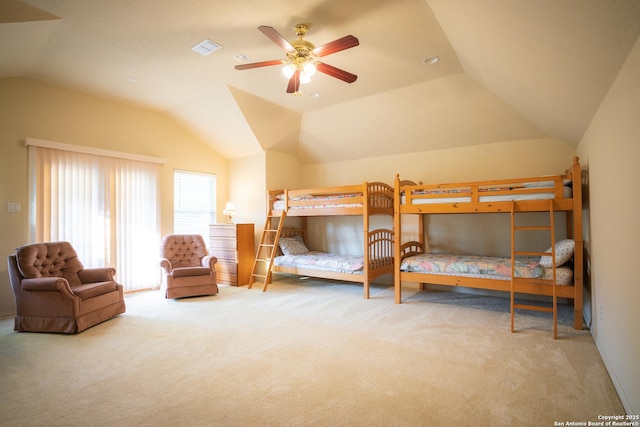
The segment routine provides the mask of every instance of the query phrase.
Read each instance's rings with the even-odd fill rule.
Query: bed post
[[[401,199],[399,174],[396,174],[394,185],[394,196],[393,201],[394,205],[393,212],[393,225],[394,243],[393,247],[394,255],[394,279],[395,301],[396,305],[401,303],[401,283],[400,276],[401,254],[402,237],[400,207]]]
[[[572,172],[573,210],[573,218],[572,222],[573,228],[573,238],[575,243],[574,260],[574,329],[583,330],[583,297],[584,275],[584,254],[583,231],[582,180],[582,170],[578,156],[573,158]]]
[[[369,244],[369,208],[370,204],[369,195],[369,184],[364,181],[362,190],[363,198],[362,204],[363,208],[363,233],[364,251],[363,255],[364,259],[364,270],[363,272],[364,276],[363,280],[364,294],[365,299],[369,299],[370,295],[369,278],[370,265]]]

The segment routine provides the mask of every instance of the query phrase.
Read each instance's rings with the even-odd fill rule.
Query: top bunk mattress
[[[354,197],[362,199],[363,193],[357,193],[359,194],[319,196],[307,196],[293,197],[288,200],[291,202],[301,202],[298,204],[289,204],[288,209],[293,210],[317,209],[332,208],[359,208],[363,207],[363,203],[348,203],[354,199]],[[273,202],[272,210],[284,210],[288,207],[283,195],[278,195],[278,199]]]
[[[547,200],[554,199],[555,197],[553,182],[542,182],[540,183],[524,183],[519,191],[513,188],[493,187],[479,188],[478,193],[478,202],[505,202],[514,201]],[[445,188],[419,189],[412,191],[411,204],[415,205],[424,204],[459,203],[473,202],[470,194],[470,187],[459,187],[457,188]],[[572,198],[572,188],[568,185],[572,182],[565,179],[563,189],[563,198]],[[536,188],[535,192],[526,192],[528,188]],[[403,194],[401,203],[405,205],[406,201]],[[547,187],[549,191],[539,191]]]
[[[370,214],[393,214],[394,188],[386,183],[378,182],[365,182],[361,184],[331,187],[290,190],[272,190],[268,192],[268,210],[273,211],[285,211],[299,216],[328,215],[361,215],[365,213]]]

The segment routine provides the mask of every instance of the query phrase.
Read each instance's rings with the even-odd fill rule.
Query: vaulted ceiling
[[[271,149],[297,155],[303,163],[331,162],[367,156],[378,156],[507,141],[554,138],[574,145],[578,144],[592,117],[640,34],[640,2],[636,0],[289,0],[260,1],[256,0],[0,0],[0,76],[29,78],[116,99],[164,112],[184,124],[224,157],[234,159]],[[319,72],[302,89],[302,95],[286,94],[287,81],[277,66],[238,71],[236,54],[248,55],[250,63],[285,58],[284,51],[256,28],[262,24],[273,27],[288,40],[296,39],[294,26],[300,22],[310,26],[305,38],[318,46],[350,34],[358,38],[360,45],[322,58],[324,62],[359,76],[351,85]],[[190,49],[205,38],[223,46],[205,57]],[[424,63],[433,56],[440,58],[436,64]]]

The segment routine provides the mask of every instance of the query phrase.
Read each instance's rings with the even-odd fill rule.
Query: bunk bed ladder
[[[257,277],[263,280],[263,284],[262,289],[264,293],[267,289],[268,283],[270,279],[274,259],[277,254],[278,244],[283,225],[286,212],[282,211],[280,217],[267,215],[263,231],[254,262],[248,286],[250,290]],[[274,223],[277,218],[277,227]],[[261,269],[261,273],[257,272]]]
[[[553,314],[553,338],[557,340],[557,303],[555,245],[555,234],[554,211],[553,200],[549,200],[548,210],[549,216],[549,225],[537,226],[516,225],[516,202],[511,202],[511,265],[510,308],[511,333],[515,332],[514,325],[515,309],[532,310],[536,311],[549,312]],[[516,277],[515,270],[515,261],[517,256],[551,256],[552,272],[552,279],[532,279]],[[515,293],[516,283],[521,283],[534,284],[551,287],[552,306],[550,307],[540,305],[515,303]],[[515,242],[516,238],[516,231],[525,231],[523,230],[544,231],[549,231],[551,238],[551,254],[542,252],[521,251],[517,251]]]

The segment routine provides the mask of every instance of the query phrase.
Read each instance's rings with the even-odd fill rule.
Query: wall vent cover
[[[222,47],[222,46],[208,39],[205,39],[193,47],[191,50],[200,54],[206,56],[218,49]]]

